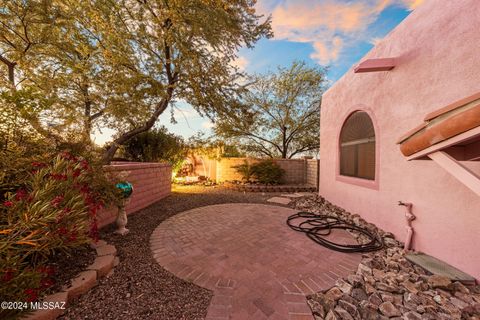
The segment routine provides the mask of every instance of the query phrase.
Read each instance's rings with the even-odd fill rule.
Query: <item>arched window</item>
[[[340,175],[361,178],[371,180],[375,180],[375,133],[372,121],[368,114],[362,111],[356,111],[349,116],[343,125],[340,136]]]

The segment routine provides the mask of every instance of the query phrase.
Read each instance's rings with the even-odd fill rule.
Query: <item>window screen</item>
[[[340,175],[355,177],[371,180],[375,180],[375,134],[373,124],[370,118],[366,112],[358,111],[350,115],[343,125],[340,137]]]

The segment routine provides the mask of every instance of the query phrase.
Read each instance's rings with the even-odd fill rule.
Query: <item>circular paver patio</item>
[[[361,254],[348,254],[332,251],[313,242],[303,234],[292,230],[285,223],[287,217],[297,211],[285,207],[254,204],[224,204],[197,208],[176,215],[161,223],[152,234],[150,243],[154,257],[159,264],[177,276],[213,291],[214,295],[210,304],[207,315],[207,320],[220,319],[313,319],[305,298],[306,295],[331,287],[337,279],[353,272],[357,267],[361,259]],[[337,232],[329,236],[329,240],[351,242],[352,238],[347,232]]]

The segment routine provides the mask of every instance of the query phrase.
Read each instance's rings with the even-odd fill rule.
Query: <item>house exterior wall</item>
[[[105,167],[106,172],[120,172],[125,171],[129,173],[125,180],[129,181],[133,186],[134,190],[130,200],[126,207],[126,210],[128,215],[146,207],[170,195],[171,191],[171,180],[172,172],[170,164],[160,163],[129,163],[125,164],[114,164]],[[115,221],[119,210],[115,207],[111,207],[100,210],[97,215],[99,228]]]
[[[333,203],[361,216],[386,230],[393,232],[399,240],[404,241],[406,235],[404,209],[396,204],[399,200],[413,203],[413,212],[417,218],[412,224],[415,230],[413,248],[439,258],[480,279],[480,256],[478,246],[480,242],[480,197],[433,162],[428,160],[407,161],[402,155],[396,142],[400,136],[423,122],[425,114],[480,91],[480,59],[478,55],[480,47],[480,2],[476,0],[428,0],[407,17],[404,21],[362,59],[396,57],[396,66],[392,71],[355,74],[352,69],[323,95],[321,114],[321,149],[319,193]],[[338,175],[339,151],[338,139],[344,120],[355,110],[363,110],[371,115],[376,131],[376,181],[371,181],[342,177]],[[475,173],[480,173],[480,162],[462,162]]]

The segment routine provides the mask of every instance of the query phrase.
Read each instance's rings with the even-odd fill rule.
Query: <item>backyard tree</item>
[[[126,157],[130,160],[146,162],[153,162],[164,161],[168,162],[172,165],[172,169],[175,173],[179,169],[188,153],[187,143],[182,138],[172,133],[168,132],[166,128],[164,126],[141,133],[135,136],[126,143],[123,149]]]
[[[264,19],[255,13],[254,0],[215,1],[193,0],[169,1],[160,0],[126,1],[101,0],[97,1],[20,1],[0,0],[2,7],[0,14],[0,60],[4,68],[2,91],[10,93],[9,102],[25,101],[19,95],[44,98],[46,103],[37,108],[25,108],[20,115],[27,118],[38,132],[55,140],[65,138],[60,131],[78,132],[84,143],[91,143],[90,136],[94,127],[110,127],[118,133],[103,155],[105,163],[114,157],[116,150],[131,138],[152,128],[159,116],[176,101],[182,100],[191,104],[198,112],[211,118],[230,111],[231,102],[242,88],[238,83],[239,71],[232,63],[237,57],[236,52],[242,46],[251,47],[261,36],[271,36],[270,19]]]
[[[243,94],[232,112],[224,114],[217,120],[214,131],[217,135],[224,138],[240,142],[247,152],[270,157],[290,158],[301,153],[319,151],[319,122],[321,97],[325,88],[325,69],[318,67],[309,67],[303,62],[296,61],[288,68],[279,67],[276,73],[251,76],[249,91]]]

